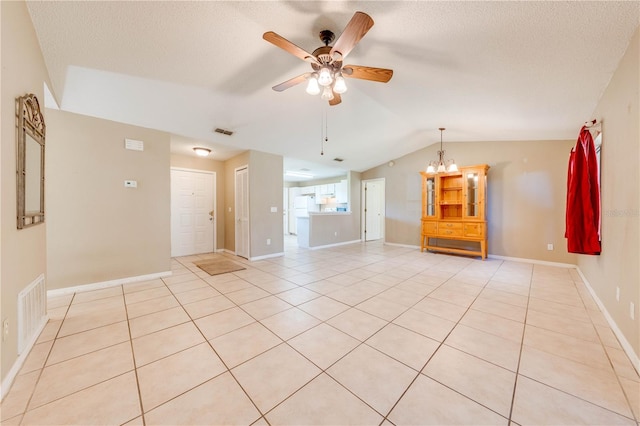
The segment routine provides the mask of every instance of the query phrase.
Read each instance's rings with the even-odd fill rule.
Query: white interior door
[[[370,241],[384,238],[384,222],[385,218],[384,209],[385,203],[384,180],[377,180],[365,181],[363,185],[364,211],[364,241]]]
[[[215,173],[175,169],[171,169],[171,257],[213,252],[215,247]]]
[[[235,174],[235,209],[236,213],[235,224],[235,241],[236,255],[249,259],[250,244],[249,221],[249,196],[248,167],[236,169]]]

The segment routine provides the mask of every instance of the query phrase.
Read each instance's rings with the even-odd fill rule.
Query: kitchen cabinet
[[[435,174],[428,174],[422,171],[422,206],[421,251],[427,250],[479,256],[484,260],[487,256],[486,190],[489,165],[479,165],[468,167],[461,167],[459,171]]]
[[[344,204],[348,203],[348,182],[345,178],[345,180],[341,180],[339,183],[335,184],[335,190],[336,202],[339,204]]]

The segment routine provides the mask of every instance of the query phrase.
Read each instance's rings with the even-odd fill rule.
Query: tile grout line
[[[137,366],[135,353],[133,345],[133,339],[131,329],[129,316],[128,309],[126,301],[126,296],[124,290],[124,286],[121,286],[122,292],[123,302],[125,307],[125,311],[127,320],[127,331],[129,335],[129,341],[132,358],[137,391],[140,411],[140,417],[142,418],[143,426],[146,426],[146,422],[145,413],[142,401],[142,396],[140,386],[140,382],[138,374],[138,366]]]
[[[531,270],[531,276],[529,282],[529,289],[527,297],[527,303],[525,311],[525,316],[523,320],[523,327],[520,345],[520,349],[516,368],[514,386],[513,388],[511,401],[508,419],[509,422],[514,422],[513,418],[512,420],[514,408],[518,382],[519,372],[521,364],[524,345],[524,341],[527,327],[527,321],[529,310],[529,305],[531,297],[531,293],[533,284],[533,279],[535,271],[535,264]]]
[[[68,305],[63,318],[54,338],[51,347],[48,352],[44,362],[41,368],[39,369],[38,376],[29,396],[22,412],[22,416],[20,420],[20,424],[22,424],[25,415],[30,411],[30,405],[36,390],[44,372],[48,360],[52,352],[59,335],[60,331],[62,328],[66,319],[66,317],[75,298],[76,293],[74,293]]]
[[[226,370],[237,384],[248,399],[253,405],[257,411],[261,416],[252,423],[254,423],[260,420],[260,418],[264,418],[267,423],[268,423],[265,417],[265,413],[263,413],[233,373],[227,364],[224,360],[218,353],[213,346],[211,342],[207,338],[202,331],[190,314],[186,310],[180,301],[176,299],[179,304],[185,312],[193,325],[203,337],[205,341],[220,361],[224,366]],[[225,373],[222,373],[210,379],[210,381],[220,376]],[[193,388],[188,390],[181,394],[181,395],[191,390],[195,388]],[[169,291],[176,296],[169,287]],[[179,395],[178,395],[171,399],[176,399]],[[204,383],[200,383],[197,387],[202,385]],[[231,302],[235,304],[232,300]],[[162,404],[161,405],[165,404],[166,402]]]
[[[423,372],[424,368],[426,367],[443,345],[445,345],[445,341],[459,324],[462,319],[469,311],[484,289],[491,279],[489,278],[486,283],[482,286],[482,290],[477,294],[455,324],[439,344],[438,346],[420,369],[416,376],[398,398],[389,411],[384,417],[380,425],[386,420],[392,423],[388,418],[393,411],[411,387]],[[481,403],[467,396],[445,384],[424,374],[424,376],[439,383],[464,397],[486,408],[491,411],[495,412],[495,411]],[[432,291],[436,290],[453,278],[458,273],[456,273],[438,286]],[[501,267],[499,266],[491,276],[494,276],[499,269]],[[423,297],[424,300],[428,295]],[[505,262],[501,261],[501,265]],[[470,354],[471,356],[478,357]]]

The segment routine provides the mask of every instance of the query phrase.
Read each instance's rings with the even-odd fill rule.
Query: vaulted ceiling
[[[215,159],[223,160],[249,148],[284,156],[287,170],[310,169],[317,177],[338,175],[347,170],[362,171],[440,141],[439,127],[446,127],[445,141],[527,140],[574,139],[582,123],[589,119],[640,21],[639,1],[568,2],[328,1],[321,2],[301,1],[152,1],[96,2],[30,1],[28,6],[51,78],[53,94],[63,110],[171,132],[173,152],[192,155],[192,146],[203,145],[212,149]],[[280,93],[270,87],[310,70],[310,65],[263,40],[262,33],[272,30],[309,52],[322,45],[317,33],[328,28],[338,37],[356,10],[369,14],[376,23],[348,56],[347,63],[394,69],[393,79],[386,84],[350,79],[340,105],[330,107],[317,96],[306,95],[304,83]],[[214,132],[215,127],[233,131],[232,137]],[[321,156],[321,143],[326,131],[328,139]],[[333,161],[336,156],[345,159],[341,164]]]

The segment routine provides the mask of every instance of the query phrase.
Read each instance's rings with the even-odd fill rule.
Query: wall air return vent
[[[234,133],[232,131],[219,128],[215,128],[214,132],[230,136]]]

